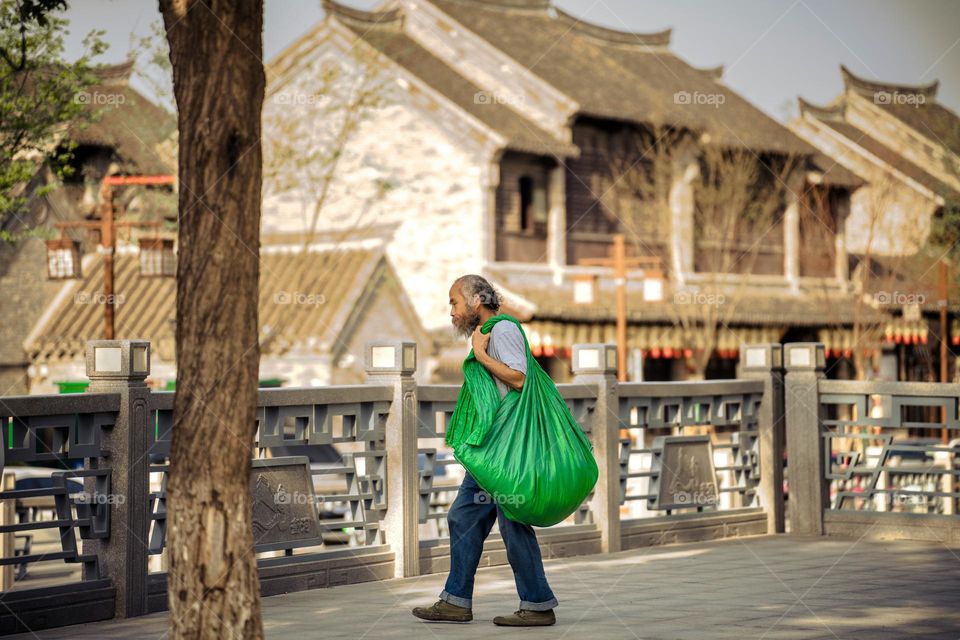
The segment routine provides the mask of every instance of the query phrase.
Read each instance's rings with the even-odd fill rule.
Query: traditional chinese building
[[[72,170],[60,180],[49,164],[39,162],[34,177],[24,187],[27,193],[42,194],[31,197],[26,211],[9,218],[6,231],[19,238],[15,244],[0,242],[0,298],[3,302],[4,317],[0,325],[0,384],[7,395],[28,393],[33,379],[48,372],[44,364],[33,362],[24,341],[43,319],[46,309],[64,290],[64,282],[49,279],[47,237],[57,237],[56,223],[96,219],[102,180],[107,175],[168,175],[176,173],[176,118],[129,86],[133,62],[96,68],[97,82],[75,98],[86,106],[87,118],[69,125],[64,138],[76,143],[70,162]],[[130,220],[151,221],[161,225],[150,237],[172,238],[177,212],[177,198],[172,188],[129,186],[115,189],[114,204],[117,213]],[[57,266],[63,272],[80,273],[89,268],[99,240],[78,229],[69,229],[64,238],[77,243],[76,263],[69,260]],[[137,245],[136,232],[121,237],[122,242]],[[102,329],[85,337],[102,338]],[[91,298],[89,306],[103,307]]]
[[[404,290],[384,254],[382,241],[372,235],[363,239],[355,238],[329,243],[323,237],[306,253],[301,246],[276,241],[260,248],[260,384],[267,386],[308,386],[361,383],[365,379],[363,351],[366,342],[389,339],[417,341],[423,362],[421,378],[427,377],[432,338],[424,332]],[[56,381],[85,379],[84,358],[86,340],[99,337],[103,321],[102,305],[90,304],[101,292],[103,275],[98,255],[92,258],[82,279],[66,282],[24,344],[34,371],[30,390],[36,393],[56,392]],[[116,338],[137,338],[151,341],[151,380],[162,388],[173,388],[176,380],[176,281],[172,278],[162,279],[143,275],[137,250],[122,250],[116,260]]]
[[[955,317],[960,308],[960,291],[956,272],[947,278],[947,289],[942,290],[938,263],[941,251],[933,256],[925,245],[933,222],[943,215],[946,207],[960,204],[960,118],[936,100],[938,82],[914,86],[867,80],[841,67],[844,91],[827,105],[816,106],[800,98],[800,117],[790,124],[794,131],[844,167],[862,177],[868,182],[853,194],[845,237],[854,273],[864,272],[865,287],[875,306],[895,316],[882,335],[888,364],[887,378],[938,380],[939,344],[942,338],[952,346],[960,344],[960,328]],[[939,319],[941,300],[946,301],[951,329],[943,337]]]
[[[426,328],[451,345],[437,375],[456,380],[464,348],[451,341],[446,291],[455,276],[472,272],[487,274],[507,295],[508,309],[525,321],[534,351],[557,380],[567,376],[570,347],[574,342],[611,341],[614,336],[613,278],[610,269],[581,263],[607,254],[615,233],[627,234],[629,255],[647,260],[628,272],[628,334],[634,379],[686,378],[685,358],[699,348],[680,319],[707,284],[727,286],[732,303],[718,328],[708,375],[732,375],[738,346],[743,342],[778,342],[784,339],[828,339],[828,348],[847,350],[852,322],[845,234],[850,197],[864,181],[760,111],[722,83],[722,69],[695,69],[670,51],[670,31],[648,34],[617,31],[584,22],[542,0],[406,0],[387,3],[382,11],[365,12],[327,1],[325,20],[270,63],[265,119],[294,109],[305,121],[320,121],[330,108],[309,99],[313,80],[332,61],[362,77],[373,58],[384,89],[383,102],[358,128],[342,155],[321,224],[344,228],[368,220],[398,224],[386,251]],[[696,180],[707,147],[746,150],[766,166],[794,162],[768,232],[741,241],[756,248],[756,259],[721,274],[706,268],[713,240],[698,231]],[[673,150],[668,182],[669,216],[645,216],[645,202],[639,195],[612,195],[618,179],[610,171],[609,154],[635,134],[659,131],[686,132],[684,148]],[[264,232],[302,233],[310,198],[297,190],[266,186],[263,215]],[[817,225],[828,230],[828,241],[810,247],[808,191],[819,190],[830,205],[817,213]],[[393,186],[374,199],[371,192],[384,183]]]
[[[421,376],[431,371],[432,337],[424,331],[383,250],[384,235],[393,229],[374,225],[349,234],[319,234],[305,251],[300,235],[268,234],[261,238],[259,311],[261,352],[260,377],[262,385],[354,384],[363,381],[363,344],[376,339],[415,340],[420,346]],[[3,383],[7,394],[44,393],[81,390],[85,381],[84,356],[86,340],[104,338],[104,262],[97,235],[82,229],[66,230],[71,252],[51,254],[42,237],[27,237],[13,246],[0,245],[4,271],[0,285],[0,294],[18,313],[8,314],[2,326]],[[86,100],[95,113],[89,122],[71,126],[68,137],[77,143],[72,158],[76,170],[51,192],[31,200],[30,218],[21,220],[22,225],[48,230],[57,222],[96,220],[101,214],[101,186],[105,176],[174,175],[176,119],[129,86],[131,63],[98,69],[99,84],[89,87]],[[175,357],[176,287],[173,239],[176,233],[177,196],[172,187],[121,187],[113,191],[114,214],[118,219],[162,222],[158,231],[121,232],[116,242],[113,283],[114,329],[116,339],[144,339],[152,342],[151,382],[162,388],[174,388],[176,377]],[[54,179],[48,167],[41,167],[33,187]],[[153,239],[168,239],[162,252],[147,249]],[[47,278],[55,261],[58,279]]]

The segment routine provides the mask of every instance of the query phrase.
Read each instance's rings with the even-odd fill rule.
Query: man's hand
[[[487,355],[487,348],[490,338],[490,334],[483,334],[479,325],[474,331],[471,337],[471,340],[475,358],[482,362]]]
[[[491,334],[483,334],[478,326],[471,336],[471,340],[475,358],[494,376],[504,382],[507,386],[518,390],[522,389],[525,379],[524,374],[511,368],[488,354],[487,349]]]

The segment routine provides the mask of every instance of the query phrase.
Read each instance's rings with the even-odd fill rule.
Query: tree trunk
[[[249,474],[255,427],[259,357],[258,334],[259,240],[262,172],[261,117],[265,81],[262,60],[262,0],[233,3],[222,0],[161,0],[160,5],[170,46],[179,131],[179,249],[177,283],[177,382],[171,452],[167,551],[169,555],[168,597],[172,638],[262,638],[258,579],[252,534]]]

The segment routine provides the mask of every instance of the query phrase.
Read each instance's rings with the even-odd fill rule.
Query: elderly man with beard
[[[558,602],[547,582],[536,534],[531,526],[508,519],[490,495],[481,489],[470,474],[466,473],[456,498],[447,515],[450,535],[451,567],[445,586],[436,603],[429,607],[414,607],[413,616],[432,622],[470,622],[472,618],[472,598],[475,575],[482,554],[484,541],[497,521],[514,575],[520,602],[520,609],[511,615],[494,617],[493,623],[502,626],[545,626],[555,624],[556,620],[553,610]],[[519,328],[512,322],[497,322],[487,335],[480,330],[484,322],[499,313],[501,298],[487,280],[477,275],[465,275],[455,281],[449,291],[452,323],[459,334],[470,339],[475,357],[493,376],[502,400],[510,389],[522,390],[527,369],[527,359],[524,340]]]

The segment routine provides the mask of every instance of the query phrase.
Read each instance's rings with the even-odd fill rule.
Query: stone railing
[[[957,516],[960,442],[960,421],[958,415],[960,384],[910,382],[846,381],[825,379],[823,345],[816,343],[786,344],[785,402],[789,459],[790,517],[794,533],[939,540],[949,544],[960,544],[960,520]]]
[[[787,344],[787,376],[783,375],[780,344],[743,346],[738,380],[658,383],[618,383],[614,345],[575,345],[572,382],[557,386],[575,418],[592,443],[601,474],[592,494],[563,524],[537,530],[545,558],[610,552],[650,545],[784,531],[784,438],[790,447],[790,527],[798,533],[839,533],[856,523],[834,517],[900,515],[896,503],[877,496],[916,494],[890,479],[892,489],[874,482],[865,496],[851,488],[852,478],[893,478],[901,473],[894,452],[908,450],[888,439],[876,466],[846,455],[827,466],[823,453],[854,424],[890,430],[907,424],[888,411],[886,422],[861,420],[870,398],[879,393],[890,410],[918,397],[925,406],[947,406],[947,428],[957,430],[957,385],[908,385],[822,381],[822,345]],[[87,346],[88,394],[0,398],[5,485],[0,496],[0,564],[4,571],[0,633],[142,614],[166,609],[166,497],[174,392],[152,392],[144,383],[149,371],[149,343],[134,341],[94,341]],[[251,477],[253,526],[263,595],[334,585],[446,571],[450,562],[445,516],[464,472],[442,440],[460,387],[416,384],[417,345],[406,342],[384,342],[366,345],[367,382],[363,385],[260,390]],[[933,523],[955,508],[956,494],[945,483],[956,478],[953,448],[927,443],[909,451],[952,456],[919,491],[936,502],[935,513],[909,514]],[[483,565],[506,563],[503,541],[494,532],[485,545]],[[831,418],[830,405],[855,404],[854,417]],[[865,504],[877,505],[876,513],[864,511]],[[272,479],[285,473],[283,487]]]

